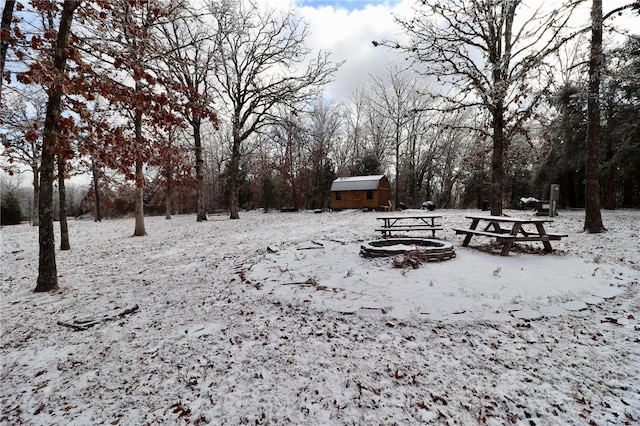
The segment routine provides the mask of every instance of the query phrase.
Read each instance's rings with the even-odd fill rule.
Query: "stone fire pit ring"
[[[428,261],[443,261],[451,259],[456,256],[455,251],[451,243],[433,239],[419,238],[390,238],[386,239],[376,240],[361,244],[360,251],[361,256],[367,258],[386,257],[398,255],[416,251],[424,258]]]

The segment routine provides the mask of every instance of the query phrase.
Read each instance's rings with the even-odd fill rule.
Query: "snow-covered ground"
[[[312,213],[244,212],[236,222],[219,215],[197,224],[194,216],[146,217],[147,237],[132,237],[134,220],[70,221],[71,251],[57,253],[60,290],[49,294],[34,294],[37,266],[37,228],[25,225],[1,228],[1,424],[65,425],[218,424],[322,425],[399,424],[639,424],[640,415],[640,211],[603,211],[607,234],[582,234],[584,212],[563,211],[547,229],[570,236],[552,243],[556,252],[545,255],[538,243],[516,247],[507,258],[486,252],[489,241],[478,237],[465,249],[451,228],[468,226],[464,210],[439,210],[445,230],[437,236],[453,244],[457,256],[449,261],[425,263],[416,269],[393,268],[391,258],[366,259],[358,255],[361,243],[376,239],[377,212]],[[79,332],[60,323],[114,315],[137,304],[138,310]],[[527,216],[531,212],[505,211],[510,215]]]

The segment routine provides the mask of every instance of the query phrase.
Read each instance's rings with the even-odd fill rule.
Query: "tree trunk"
[[[240,168],[239,170],[240,162],[240,138],[237,130],[234,125],[233,136],[233,144],[230,168],[230,183],[229,181],[230,189],[230,219],[239,219],[239,180]]]
[[[92,166],[93,184],[94,194],[95,216],[95,222],[101,222],[102,219],[100,201],[100,197],[99,182],[98,169],[96,164],[95,159],[92,158]]]
[[[491,214],[495,216],[502,216],[503,181],[504,133],[504,109],[501,101],[496,103],[493,113],[493,148],[491,166],[492,171],[491,176]]]
[[[192,122],[195,152],[196,185],[197,191],[197,222],[203,221],[207,221],[205,196],[204,175],[204,162],[202,152],[201,132],[200,131],[201,121],[200,117],[194,117]]]
[[[33,183],[33,208],[31,214],[32,226],[39,226],[39,210],[40,188],[40,166],[35,164],[32,168],[34,178]]]
[[[135,228],[133,236],[145,236],[146,234],[144,219],[144,213],[143,192],[145,181],[143,171],[143,161],[137,160],[135,164],[135,177],[136,183],[134,204],[135,206]]]
[[[57,164],[58,172],[58,181],[59,203],[59,219],[61,235],[60,250],[70,250],[69,233],[67,219],[67,210],[66,191],[64,174],[65,166],[65,162],[60,153],[57,155],[58,160]]]
[[[59,114],[60,100],[61,93],[54,96],[50,96],[47,108],[47,117],[45,121],[44,138],[40,170],[40,184],[38,213],[39,221],[39,268],[35,292],[46,292],[57,288],[57,270],[55,256],[55,245],[53,205],[53,184],[54,156],[51,152],[54,148],[55,128],[55,117]],[[55,106],[57,102],[57,111]]]
[[[166,168],[167,168],[166,173],[166,184],[165,207],[165,219],[170,221],[171,217],[172,193],[172,177],[170,161],[167,161]]]
[[[601,128],[599,94],[602,64],[602,0],[593,0],[591,16],[592,22],[592,37],[589,68],[588,109],[587,113],[588,121],[585,166],[585,216],[584,231],[591,233],[598,233],[606,230],[603,226],[600,207],[599,164],[599,149]]]
[[[395,158],[396,162],[395,167],[396,171],[395,184],[395,204],[394,208],[397,209],[399,208],[400,198],[400,187],[399,185],[400,181],[399,158],[399,150],[400,146],[399,137],[396,132],[395,151]]]
[[[142,156],[139,151],[141,150],[143,145],[142,128],[142,119],[143,113],[139,106],[136,106],[134,121],[136,146],[135,175],[135,186],[136,184],[134,206],[135,204],[135,228],[133,236],[145,236],[146,232],[144,222],[144,214],[143,191],[145,184],[145,180],[143,170],[144,162],[141,158]],[[138,83],[136,83],[136,93],[138,93]]]
[[[15,3],[15,0],[6,0],[5,7],[4,5],[0,31],[0,102],[2,99],[2,87],[4,80],[4,72],[7,49],[8,51],[9,42],[8,42],[11,25]]]
[[[55,255],[55,244],[53,220],[53,177],[55,150],[58,144],[58,119],[60,115],[62,96],[62,86],[53,86],[50,90],[47,106],[44,126],[40,181],[39,210],[39,266],[35,292],[44,292],[56,289],[58,285]],[[74,10],[80,2],[76,0],[65,0],[63,6],[54,54],[54,66],[61,74],[65,72],[66,58],[66,49],[68,45]]]

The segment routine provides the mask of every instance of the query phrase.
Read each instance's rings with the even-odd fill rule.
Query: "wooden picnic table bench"
[[[442,215],[428,214],[421,214],[419,215],[389,215],[377,217],[377,219],[383,221],[383,226],[376,228],[376,232],[382,232],[383,237],[391,237],[393,232],[408,232],[429,231],[432,233],[432,237],[435,238],[435,232],[443,229],[442,225],[435,222],[436,219],[442,218]]]
[[[543,224],[554,221],[550,219],[538,218],[529,218],[498,216],[476,215],[469,215],[465,217],[472,220],[469,229],[454,228],[455,234],[464,234],[465,238],[462,244],[463,247],[467,247],[474,235],[482,236],[495,238],[502,246],[501,255],[507,256],[512,247],[514,242],[542,242],[544,247],[545,252],[552,252],[551,240],[558,240],[569,235],[557,233],[547,233]],[[478,230],[478,225],[482,222],[486,225]],[[532,224],[535,230],[531,229]]]

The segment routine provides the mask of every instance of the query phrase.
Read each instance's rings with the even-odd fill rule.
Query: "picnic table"
[[[406,232],[427,231],[431,231],[433,239],[435,236],[435,232],[438,230],[443,230],[442,225],[435,222],[436,219],[442,218],[442,215],[428,214],[420,214],[416,215],[388,215],[377,217],[377,219],[383,221],[383,225],[375,230],[378,232],[382,232],[383,237],[391,237],[393,232]]]
[[[549,222],[553,222],[553,219],[537,218],[528,218],[501,216],[473,215],[467,215],[466,218],[471,220],[470,228],[466,229],[454,228],[455,234],[464,234],[465,238],[462,244],[463,247],[467,247],[474,235],[496,238],[497,241],[502,244],[501,256],[507,256],[512,247],[514,242],[520,242],[537,241],[543,243],[545,252],[552,252],[551,240],[558,240],[569,235],[563,234],[546,232],[544,225]],[[478,227],[482,223],[483,226]]]

